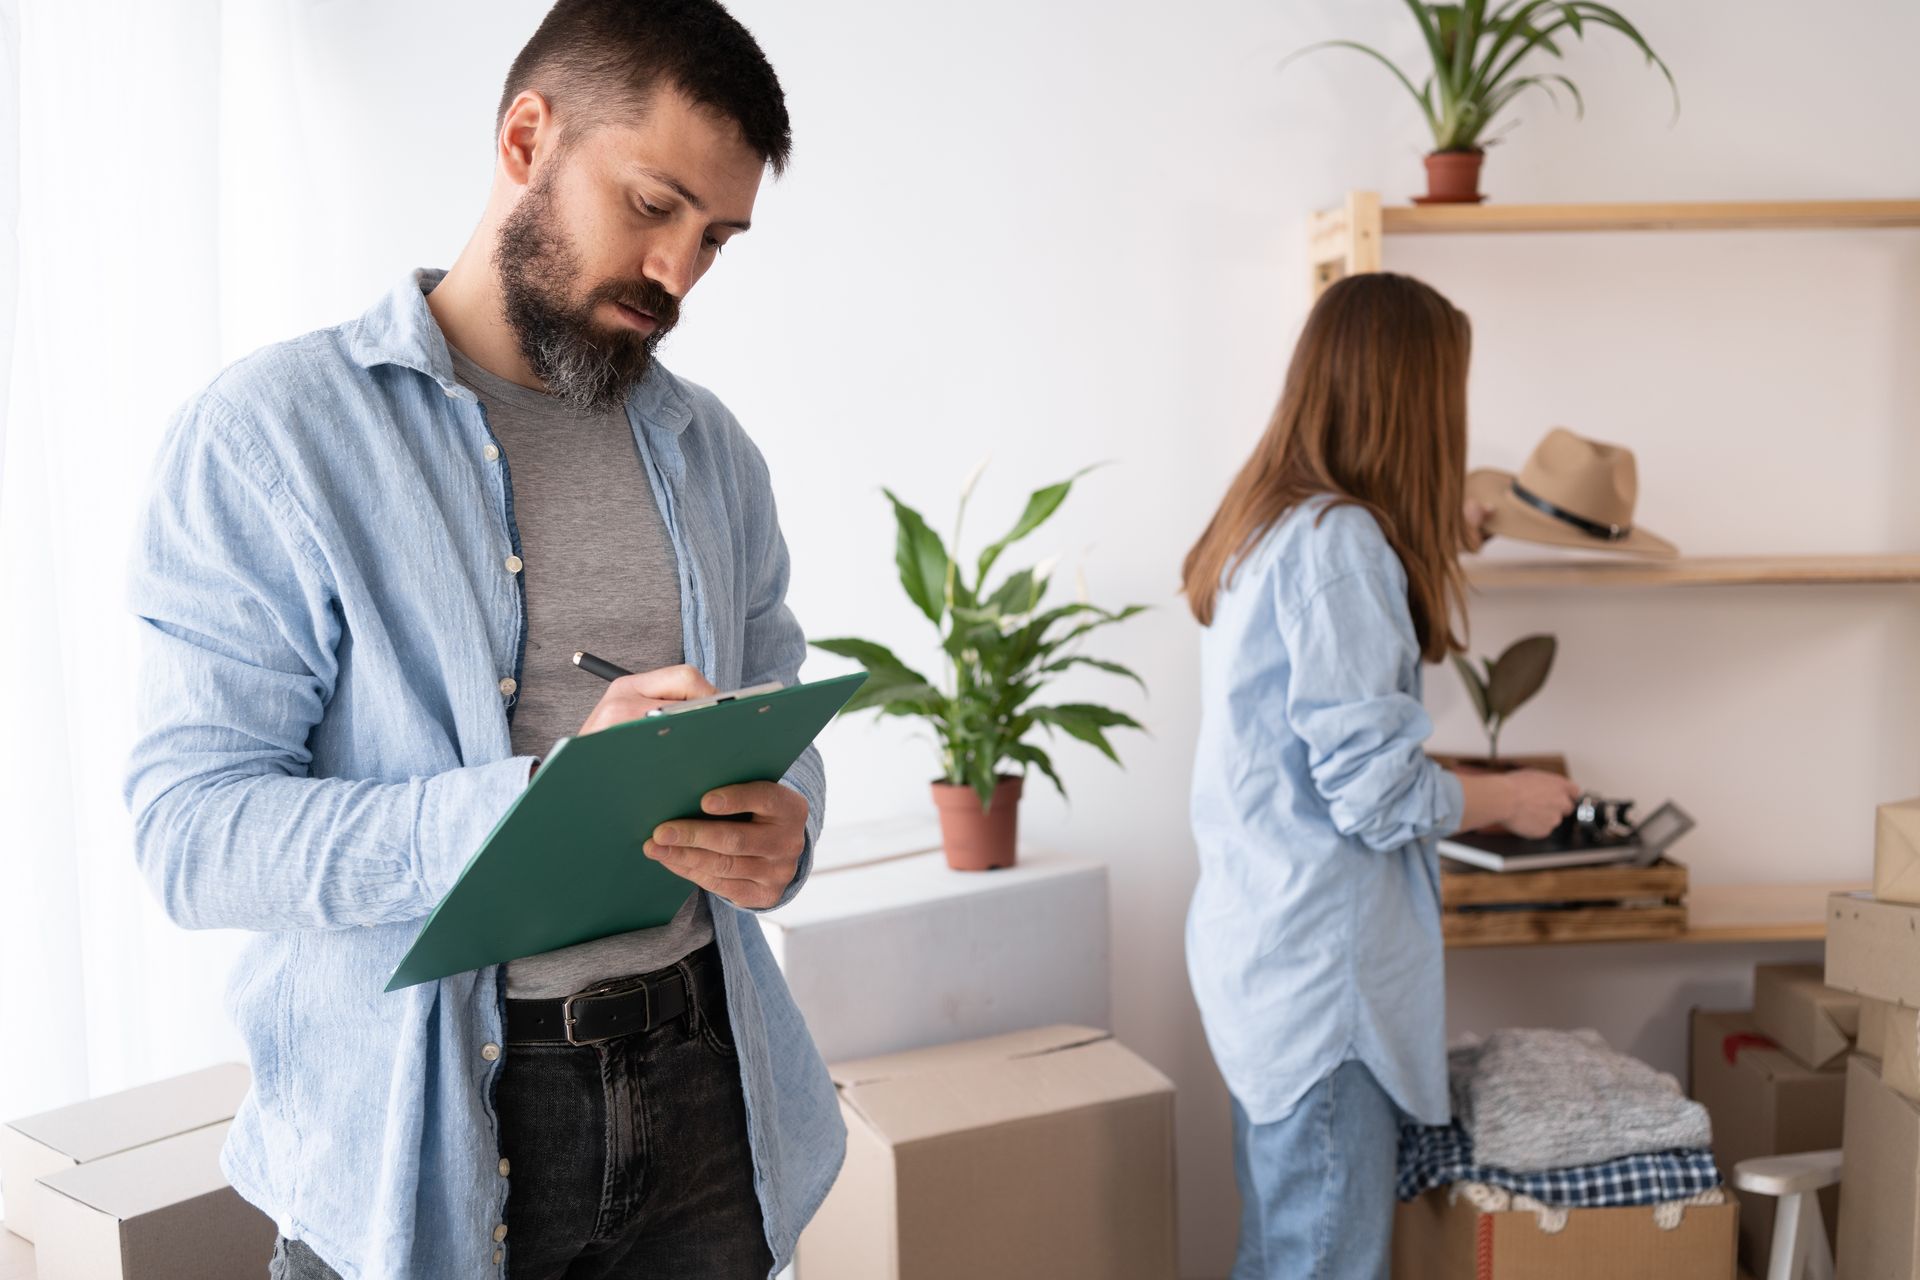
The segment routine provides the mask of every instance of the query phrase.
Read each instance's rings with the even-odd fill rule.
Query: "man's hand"
[[[773,907],[794,879],[804,847],[809,805],[804,796],[783,784],[762,782],[726,787],[708,793],[702,800],[703,811],[722,820],[685,819],[662,824],[644,846],[645,854],[696,885],[749,910]]]
[[[612,681],[577,733],[584,735],[644,717],[651,710],[677,702],[713,696],[719,692],[698,669],[683,665],[624,676]]]

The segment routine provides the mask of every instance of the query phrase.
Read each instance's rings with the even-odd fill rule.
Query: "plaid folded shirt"
[[[1402,1125],[1398,1157],[1398,1195],[1401,1200],[1413,1200],[1431,1188],[1459,1181],[1473,1181],[1499,1187],[1553,1206],[1591,1208],[1648,1205],[1680,1200],[1723,1185],[1710,1150],[1688,1149],[1632,1155],[1600,1163],[1533,1172],[1516,1172],[1475,1164],[1471,1137],[1458,1122],[1445,1126]]]

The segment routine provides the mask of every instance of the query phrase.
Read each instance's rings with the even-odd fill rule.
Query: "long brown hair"
[[[1279,402],[1266,431],[1183,564],[1184,589],[1197,620],[1210,626],[1216,598],[1263,535],[1298,504],[1319,495],[1331,495],[1335,505],[1358,505],[1372,514],[1406,570],[1410,610],[1423,658],[1432,662],[1464,647],[1453,621],[1464,614],[1464,586],[1457,556],[1466,543],[1463,505],[1470,328],[1468,318],[1434,289],[1410,277],[1372,272],[1342,279],[1325,291],[1310,313],[1295,349]]]

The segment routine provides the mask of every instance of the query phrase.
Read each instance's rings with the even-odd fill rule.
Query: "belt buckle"
[[[602,1043],[637,1030],[645,1029],[651,1025],[651,1004],[650,991],[646,983],[642,982],[623,984],[615,982],[570,995],[563,999],[563,1023],[566,1042],[574,1047],[585,1047]],[[575,1002],[618,994],[623,995],[635,990],[641,993],[646,1009],[646,1020],[640,1025],[606,1035],[582,1039],[575,1035],[576,1019],[574,1008]]]

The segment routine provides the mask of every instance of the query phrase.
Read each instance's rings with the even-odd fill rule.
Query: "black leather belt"
[[[676,965],[646,975],[617,979],[563,998],[505,1001],[505,1031],[507,1044],[563,1043],[579,1046],[592,1045],[658,1027],[686,1015],[695,1000],[714,983],[723,981],[717,946],[711,942]]]

